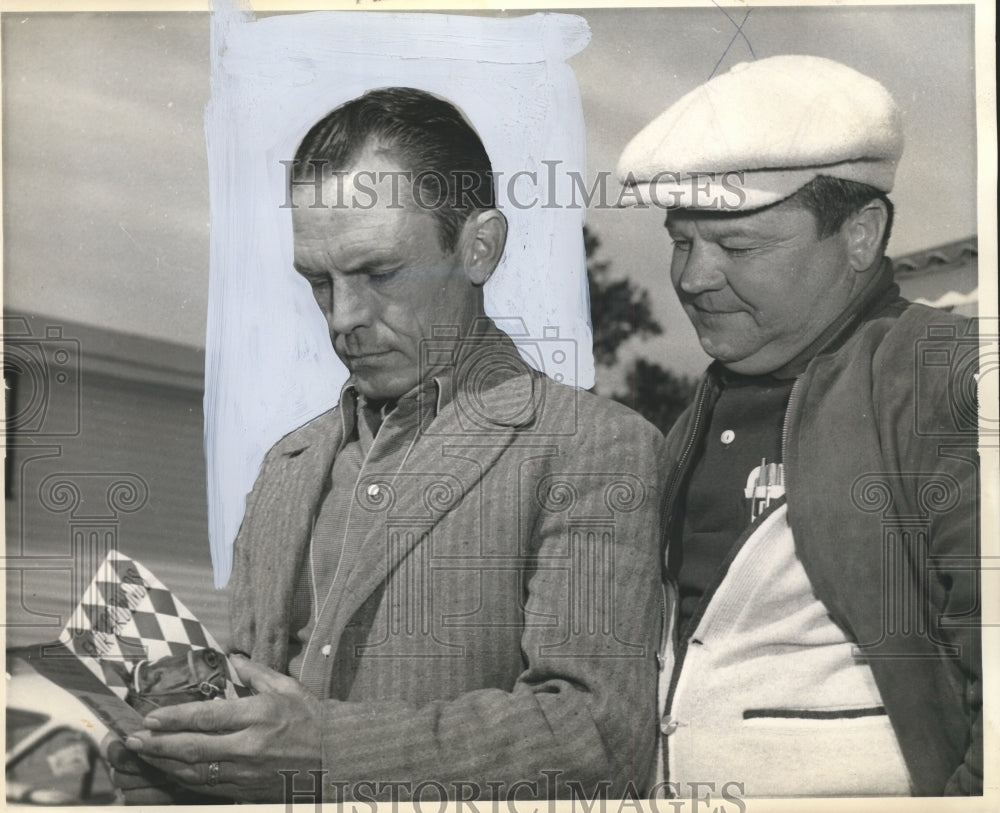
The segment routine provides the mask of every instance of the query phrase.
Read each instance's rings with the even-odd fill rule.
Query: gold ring
[[[208,775],[207,786],[214,786],[218,784],[220,773],[220,765],[218,761],[213,761],[208,764]]]

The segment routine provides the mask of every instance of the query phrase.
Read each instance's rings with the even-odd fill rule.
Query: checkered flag
[[[112,549],[99,568],[59,639],[98,679],[120,698],[124,699],[128,691],[130,675],[136,662],[186,654],[189,650],[211,648],[221,652],[221,647],[191,612],[143,565]],[[234,670],[226,663],[229,680],[240,686]],[[235,689],[227,682],[226,697],[237,697]]]

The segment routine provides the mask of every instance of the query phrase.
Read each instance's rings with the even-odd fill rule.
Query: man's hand
[[[140,759],[126,748],[113,733],[109,733],[101,744],[101,750],[106,756],[110,765],[112,782],[122,793],[126,805],[145,805],[143,806],[206,803],[206,797],[177,784],[168,775]]]
[[[233,700],[218,700],[180,704],[155,710],[143,719],[147,728],[129,737],[126,746],[175,780],[202,793],[225,796],[240,801],[275,802],[285,800],[286,780],[278,771],[307,771],[321,769],[321,740],[323,705],[295,680],[239,656],[232,656],[232,662],[241,680],[256,692],[255,696]]]

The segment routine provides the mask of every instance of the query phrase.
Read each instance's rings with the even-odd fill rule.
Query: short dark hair
[[[425,91],[406,87],[392,87],[371,90],[333,110],[311,128],[298,147],[292,177],[299,180],[315,171],[313,162],[323,162],[324,172],[345,171],[361,151],[373,142],[398,152],[405,169],[412,174],[413,189],[431,212],[437,221],[439,243],[446,252],[455,249],[462,226],[474,211],[495,207],[492,166],[480,137],[454,105]]]
[[[887,211],[887,220],[881,246],[883,253],[888,242],[893,222],[894,208],[892,203],[884,192],[870,185],[829,176],[819,175],[796,192],[791,199],[812,213],[816,218],[820,239],[837,232],[850,216],[856,213],[873,200],[882,200]]]

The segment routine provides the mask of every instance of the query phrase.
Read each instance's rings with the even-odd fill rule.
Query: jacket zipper
[[[791,390],[783,422],[781,443],[782,461],[785,471],[785,493],[788,494],[787,479],[789,458],[788,455],[788,439],[791,420],[796,401],[796,396],[800,393],[802,376],[799,376],[795,381]]]
[[[668,627],[668,610],[669,594],[666,583],[661,582],[661,628],[659,640],[659,647],[656,653],[656,661],[659,673],[665,669],[666,663],[665,653],[672,640],[671,631]],[[659,686],[659,677],[657,680]]]

